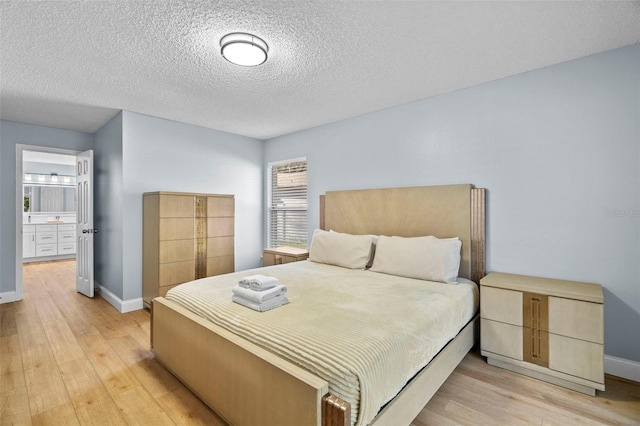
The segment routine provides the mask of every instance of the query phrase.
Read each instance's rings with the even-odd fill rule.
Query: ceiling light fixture
[[[227,60],[232,63],[243,66],[254,66],[259,65],[265,62],[267,58],[268,46],[262,39],[253,35],[246,33],[229,33],[220,40],[221,52],[222,56]]]

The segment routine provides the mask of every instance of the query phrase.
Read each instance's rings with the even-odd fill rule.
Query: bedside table
[[[289,247],[278,247],[276,248],[268,248],[263,250],[263,266],[268,266],[306,260],[309,255],[308,249],[304,249]]]
[[[490,364],[594,396],[596,390],[604,390],[604,348],[603,294],[601,285],[493,272],[480,280],[481,352]]]

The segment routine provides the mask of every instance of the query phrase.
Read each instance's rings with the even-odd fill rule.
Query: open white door
[[[89,297],[94,297],[94,235],[98,230],[94,229],[93,210],[93,150],[88,150],[77,155],[76,158],[77,189],[76,194],[76,212],[77,216],[76,233],[77,256],[76,263],[76,287],[77,291]]]

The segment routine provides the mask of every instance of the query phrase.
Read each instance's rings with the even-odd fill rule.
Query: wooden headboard
[[[320,198],[320,225],[321,229],[354,234],[367,234],[410,237],[432,235],[440,238],[459,237],[462,242],[462,252],[459,276],[470,279],[477,283],[484,276],[485,256],[485,189],[474,189],[470,184],[433,186],[339,191],[330,191]]]

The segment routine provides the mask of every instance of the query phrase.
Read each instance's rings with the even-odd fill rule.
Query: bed
[[[200,280],[176,287],[166,297],[153,299],[151,343],[155,357],[230,424],[249,425],[267,424],[290,425],[409,424],[474,344],[477,334],[477,287],[463,278],[478,282],[484,272],[484,190],[467,185],[440,186],[328,192],[321,200],[321,228],[356,235],[393,235],[407,237],[431,235],[441,238],[458,237],[462,243],[459,271],[460,284],[433,283],[366,270],[357,271],[308,261]],[[415,336],[402,343],[394,343],[386,347],[384,357],[375,353],[375,346],[384,346],[374,338],[363,337],[351,327],[355,323],[371,324],[373,331],[387,326],[396,334],[409,327],[401,321],[376,321],[375,315],[367,317],[363,308],[350,305],[350,291],[369,291],[374,297],[364,303],[379,310],[385,307],[381,300],[408,295],[410,300],[418,301],[418,290],[430,286],[436,292],[420,303],[427,304],[429,297],[436,298],[452,289],[466,307],[463,312],[438,311],[437,304],[425,309],[434,318],[456,317],[439,341]],[[225,295],[240,277],[258,272],[276,276],[289,287],[291,303],[271,312],[276,321],[272,328],[285,330],[284,335],[268,337],[266,330],[251,325],[262,324],[260,314],[231,303]],[[297,331],[286,329],[287,322],[317,328],[314,339],[319,346],[289,346],[288,337]],[[369,367],[371,377],[360,379],[349,376],[352,364],[361,364],[359,356],[368,356],[375,367]],[[305,304],[305,300],[325,300],[328,305],[317,309],[316,315],[300,315],[313,309]],[[348,317],[324,316],[330,306],[341,307]],[[218,299],[222,306],[208,311],[200,299]],[[388,359],[397,360],[398,366],[411,365],[408,371],[396,371]],[[410,335],[422,327],[413,314]],[[392,395],[381,383],[394,382]],[[249,315],[244,320],[237,316],[243,308]],[[195,295],[195,302],[184,301],[188,294]],[[382,370],[389,370],[387,377],[376,374]],[[315,355],[323,353],[325,358],[318,360]],[[372,403],[368,397],[378,394]]]

